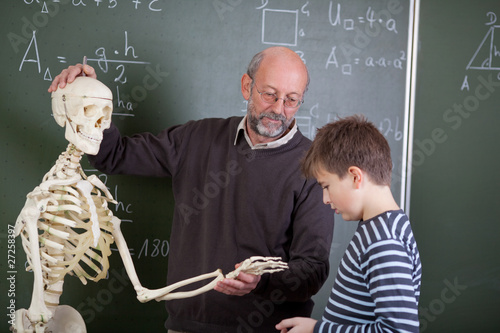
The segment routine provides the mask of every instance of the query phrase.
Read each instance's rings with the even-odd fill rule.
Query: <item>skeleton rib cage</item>
[[[108,199],[101,196],[101,192],[97,187],[93,187],[91,194],[92,203],[87,202],[88,197],[83,194],[81,189],[77,187],[77,182],[67,185],[61,185],[56,183],[47,187],[48,195],[52,198],[48,202],[44,212],[39,215],[38,226],[41,233],[39,237],[41,255],[46,260],[42,260],[42,269],[44,273],[44,284],[49,285],[63,279],[66,274],[76,275],[84,285],[88,280],[98,281],[106,276],[109,265],[108,260],[110,253],[110,246],[113,242],[111,221],[112,213],[107,206]],[[65,176],[68,171],[73,170],[72,165],[70,151],[77,152],[71,144],[67,151],[59,156],[58,162],[44,177],[42,183],[53,180],[62,179],[61,175]],[[96,207],[100,232],[97,247],[92,246],[95,235],[92,235],[92,225],[90,207]],[[64,258],[54,260],[48,252],[55,251],[64,249]],[[25,228],[23,228],[21,237],[25,251],[30,240]],[[78,165],[77,170],[81,175],[81,179],[86,179],[86,176]],[[28,262],[32,268],[31,256],[27,255]],[[63,170],[57,170],[60,166],[59,162],[63,162]]]
[[[28,194],[26,204],[16,224],[16,233],[20,234],[29,265],[26,270],[41,270],[43,297],[43,304],[33,304],[41,301],[33,298],[31,308],[38,309],[45,317],[44,321],[51,317],[59,303],[59,298],[62,293],[63,280],[66,274],[75,275],[84,285],[89,280],[96,282],[106,277],[109,266],[108,258],[111,253],[110,246],[114,241],[113,235],[112,212],[107,206],[108,201],[114,202],[108,191],[96,176],[86,177],[79,164],[82,154],[73,144],[69,144],[67,150],[60,155],[56,163],[44,177],[41,184]],[[36,233],[32,231],[28,221],[31,214],[37,214]],[[103,190],[106,196],[101,195]],[[37,207],[31,207],[33,203]]]
[[[47,286],[63,279],[66,274],[76,275],[84,285],[88,280],[98,281],[106,276],[109,265],[108,260],[110,253],[110,244],[113,243],[111,218],[112,214],[107,205],[107,199],[102,197],[99,188],[93,187],[91,198],[93,202],[89,204],[87,197],[83,195],[76,182],[68,185],[49,185],[48,192],[51,198],[48,202],[45,212],[41,214],[38,223],[39,232],[43,232],[39,235],[40,253],[45,260],[42,259],[42,266],[44,282]],[[97,247],[93,247],[92,225],[90,207],[96,207],[100,231]],[[25,227],[22,233],[23,246],[26,252],[30,240]],[[45,175],[43,182],[60,178],[50,172]],[[50,253],[56,254],[58,249],[62,250],[64,246],[63,258],[55,259]],[[27,255],[28,261],[31,269],[31,257]],[[58,160],[67,159],[64,153]],[[80,170],[82,177],[86,178],[85,174]]]

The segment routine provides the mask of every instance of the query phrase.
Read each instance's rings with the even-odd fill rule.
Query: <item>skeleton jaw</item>
[[[80,137],[91,142],[96,145],[100,145],[102,138],[103,137],[102,132],[97,132],[92,135],[92,134],[87,133],[82,130],[81,126],[77,126],[77,132]]]
[[[98,153],[103,136],[101,131],[93,131],[93,133],[83,130],[82,126],[76,125],[69,121],[67,121],[66,127],[65,138],[70,142],[74,144],[78,149],[87,154],[94,155]]]

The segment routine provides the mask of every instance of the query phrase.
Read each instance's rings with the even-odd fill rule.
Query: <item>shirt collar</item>
[[[281,146],[285,144],[290,140],[291,140],[298,129],[295,119],[293,121],[290,128],[289,128],[287,133],[283,136],[276,140],[266,143],[262,143],[253,145],[249,137],[246,128],[246,124],[247,116],[246,114],[239,124],[236,132],[236,136],[234,141],[234,145],[236,145],[238,137],[242,130],[245,138],[251,149],[265,149],[276,148]]]

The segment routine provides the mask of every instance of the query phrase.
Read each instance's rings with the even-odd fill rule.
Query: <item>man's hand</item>
[[[280,331],[280,333],[313,333],[315,325],[317,321],[315,319],[300,317],[296,317],[288,319],[283,320],[276,325],[276,329]]]
[[[215,290],[225,294],[230,295],[242,296],[247,294],[251,292],[257,285],[261,279],[261,275],[256,275],[244,273],[239,273],[236,279],[225,279],[218,282],[214,289]],[[241,265],[236,263],[235,268],[237,268]]]
[[[73,82],[77,76],[82,76],[84,72],[85,75],[96,79],[97,77],[94,68],[88,65],[77,64],[73,66],[69,66],[66,70],[65,68],[60,74],[55,77],[50,86],[48,90],[50,93],[55,91],[59,88],[57,87],[64,88],[68,82],[69,83]]]

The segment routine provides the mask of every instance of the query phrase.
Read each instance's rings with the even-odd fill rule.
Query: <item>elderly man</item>
[[[88,157],[92,165],[105,173],[163,177],[171,177],[175,202],[167,280],[169,284],[221,268],[226,273],[233,269],[234,265],[251,256],[267,256],[282,257],[290,267],[286,271],[260,276],[242,273],[235,279],[224,279],[210,292],[191,298],[166,302],[168,318],[164,326],[172,332],[275,332],[274,326],[282,319],[297,316],[310,316],[313,305],[311,298],[326,280],[329,270],[329,255],[333,225],[333,214],[321,202],[321,189],[316,183],[301,176],[299,162],[311,143],[298,129],[294,117],[303,101],[309,80],[307,68],[296,53],[284,47],[271,47],[254,56],[241,80],[241,93],[248,102],[247,116],[222,119],[204,119],[165,129],[157,135],[143,133],[123,138],[114,124],[106,131],[98,155]],[[49,91],[62,87],[84,71],[88,76],[97,77],[92,67],[78,64],[65,70],[54,79]]]

